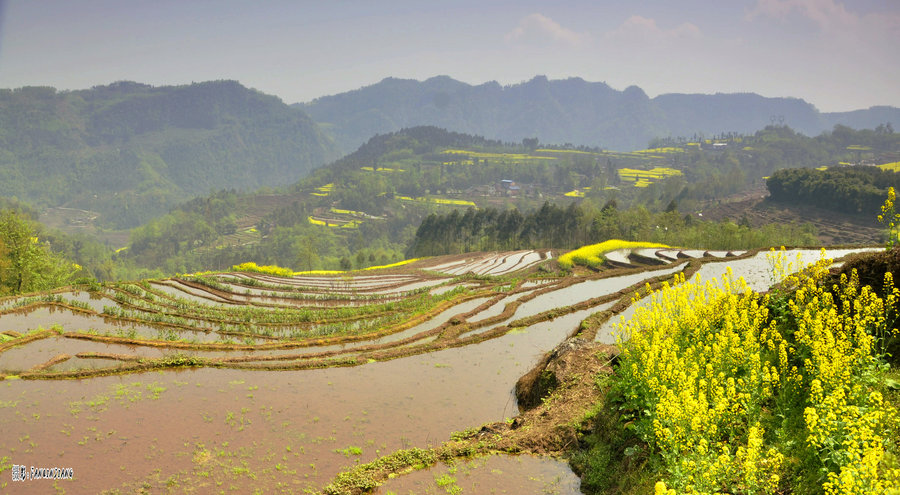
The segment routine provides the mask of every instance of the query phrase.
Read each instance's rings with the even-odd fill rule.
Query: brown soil
[[[711,206],[703,211],[704,218],[718,221],[726,218],[739,223],[745,215],[754,229],[771,223],[788,224],[795,223],[799,225],[809,222],[817,228],[819,242],[825,246],[849,244],[878,244],[882,242],[882,232],[873,215],[865,214],[851,215],[809,206],[799,206],[780,203],[756,196],[751,198]]]
[[[617,347],[575,338],[565,342],[552,351],[539,365],[520,379],[516,386],[518,396],[532,406],[510,422],[496,423],[484,426],[469,440],[484,440],[486,436],[500,434],[500,438],[493,440],[493,449],[513,453],[526,452],[534,454],[544,454],[559,455],[577,442],[582,415],[600,400],[603,392],[596,386],[596,376],[613,372],[611,366],[619,352]]]

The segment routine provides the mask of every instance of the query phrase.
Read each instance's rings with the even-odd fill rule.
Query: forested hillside
[[[673,139],[654,140],[654,148],[627,153],[561,146],[544,146],[532,139],[509,144],[432,127],[418,127],[373,137],[357,151],[315,171],[292,186],[273,193],[243,194],[227,190],[185,203],[163,217],[133,231],[130,247],[119,256],[139,266],[158,268],[170,273],[222,268],[246,261],[303,269],[365,267],[417,256],[480,250],[550,247],[566,249],[611,238],[646,240],[695,247],[733,249],[753,245],[814,243],[814,233],[802,217],[773,226],[752,225],[739,215],[711,223],[701,214],[713,202],[748,189],[761,190],[765,177],[785,167],[841,167],[841,163],[871,163],[900,152],[900,136],[885,129],[856,131],[842,126],[812,139],[783,126],[771,126],[751,135],[732,135],[696,142]]]
[[[813,169],[796,167],[806,165],[790,163],[791,167],[776,171],[766,178],[766,184],[772,201],[798,205],[809,205],[844,213],[854,214],[877,211],[887,193],[888,188],[900,185],[896,172],[900,167],[900,133],[895,133],[890,125],[882,125],[873,130],[855,131],[843,126],[836,127],[833,132],[816,138],[820,148],[833,153],[843,150],[845,158],[835,163],[823,162]]]
[[[703,140],[655,139],[652,148],[624,153],[581,147],[543,145],[533,138],[512,144],[425,126],[373,137],[355,152],[314,171],[290,186],[253,192],[228,189],[181,203],[168,213],[132,230],[128,247],[114,254],[83,233],[67,236],[46,228],[41,235],[51,248],[83,266],[85,274],[103,279],[226,268],[246,261],[303,269],[357,268],[397,261],[405,257],[494,249],[547,248],[567,249],[611,238],[643,240],[711,249],[730,249],[767,244],[810,244],[816,232],[799,217],[778,220],[780,225],[767,227],[739,212],[709,221],[706,209],[727,196],[762,188],[766,176],[779,180],[778,169],[805,166],[802,175],[817,167],[851,170],[900,158],[900,136],[885,125],[876,130],[855,131],[841,126],[812,139],[783,126],[770,126],[751,135],[731,134]],[[884,190],[877,190],[869,202],[881,200]]]
[[[537,137],[541,142],[570,143],[625,151],[643,148],[649,140],[662,136],[709,136],[726,132],[749,134],[771,124],[785,124],[808,136],[816,135],[839,124],[859,129],[900,121],[900,108],[883,107],[840,113],[821,113],[812,105],[798,98],[769,98],[750,93],[736,94],[665,94],[651,99],[636,85],[619,92],[602,82],[588,82],[578,78],[551,81],[541,75],[529,81],[504,87],[495,82],[473,86],[441,75],[422,82],[392,78],[354,91],[320,98],[298,106],[306,111],[318,122],[325,124],[343,150],[349,152],[374,135],[419,125],[433,125],[452,130],[515,142],[527,137]]]
[[[333,145],[304,112],[286,105],[277,98],[248,89],[233,81],[218,81],[171,87],[153,87],[139,83],[121,82],[86,90],[59,92],[47,86],[0,90],[0,196],[18,197],[37,207],[64,205],[99,212],[99,221],[108,227],[122,228],[135,226],[167,211],[171,206],[197,195],[223,188],[251,189],[294,182],[310,170],[338,156]]]
[[[844,167],[824,170],[806,169],[786,169],[777,171],[766,181],[772,200],[782,202],[796,204],[806,204],[845,213],[877,212],[887,194],[888,188],[900,186],[900,177],[896,172],[875,167]]]

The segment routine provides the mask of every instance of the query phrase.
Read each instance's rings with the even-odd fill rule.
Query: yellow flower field
[[[232,271],[252,272],[285,277],[289,277],[293,275],[293,271],[287,268],[284,268],[273,265],[258,265],[254,262],[246,262],[231,267]]]
[[[741,279],[733,280],[728,273],[721,281],[702,284],[679,277],[653,294],[651,305],[638,308],[631,320],[622,324],[617,341],[623,349],[616,387],[622,394],[626,416],[633,415],[632,430],[659,455],[665,477],[656,489],[668,494],[669,486],[679,493],[778,493],[800,485],[826,493],[889,493],[900,488],[900,472],[895,455],[888,452],[888,419],[898,414],[885,404],[872,378],[881,369],[875,347],[877,337],[887,331],[885,314],[900,296],[888,276],[885,300],[854,279],[842,280],[837,295],[822,284],[831,260],[822,260],[801,274],[785,276],[782,291],[771,296],[754,294]],[[788,273],[783,253],[772,256],[777,274],[783,277]]]
[[[332,221],[328,222],[308,215],[308,222],[313,225],[322,226],[331,228],[352,229],[358,228],[362,222],[358,220],[344,221]]]
[[[329,196],[334,186],[333,182],[316,188],[316,192],[310,193],[315,196],[324,197]]]
[[[381,172],[390,173],[401,172],[405,172],[405,169],[381,167],[375,168],[367,166],[363,166],[360,170],[369,171]]]
[[[440,198],[430,198],[420,197],[414,198],[406,196],[398,196],[400,195],[394,197],[402,201],[434,203],[435,204],[455,206],[470,206],[474,207],[477,205],[473,202],[468,200],[460,200]]]
[[[669,177],[682,175],[682,171],[666,167],[656,167],[649,170],[645,170],[626,168],[622,168],[618,170],[619,177],[622,181],[633,182],[635,187],[646,187],[653,182]]]
[[[621,249],[654,248],[665,248],[670,247],[663,244],[644,242],[626,241],[615,239],[611,239],[598,244],[588,245],[569,252],[560,256],[558,260],[559,265],[566,269],[571,269],[575,264],[592,267],[599,267],[604,261],[603,254],[616,250]]]
[[[468,150],[448,149],[441,153],[448,155],[462,155],[482,159],[494,160],[503,162],[526,161],[549,160],[554,160],[557,158],[544,156],[539,156],[517,153],[496,153],[472,151]]]

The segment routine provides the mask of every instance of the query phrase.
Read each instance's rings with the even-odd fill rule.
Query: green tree
[[[299,238],[295,243],[294,247],[297,253],[296,264],[302,270],[313,270],[320,262],[320,258],[317,251],[314,237],[309,234]]]
[[[6,295],[50,289],[66,284],[80,268],[49,249],[48,245],[40,242],[30,223],[13,210],[5,210],[0,213],[0,294]]]

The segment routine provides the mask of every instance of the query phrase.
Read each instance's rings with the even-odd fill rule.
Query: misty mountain
[[[354,149],[373,135],[419,125],[434,125],[456,131],[516,142],[526,137],[537,137],[544,143],[569,143],[625,150],[645,148],[651,139],[658,137],[691,137],[696,134],[709,136],[725,132],[752,133],[772,123],[782,123],[806,135],[816,135],[840,123],[855,128],[873,128],[882,123],[900,123],[900,108],[880,107],[843,113],[821,113],[812,105],[798,98],[769,98],[750,93],[705,95],[701,94],[665,94],[651,99],[636,85],[619,92],[602,82],[587,82],[579,78],[552,81],[540,75],[529,81],[504,87],[495,82],[473,86],[445,76],[439,76],[423,81],[388,78],[374,85],[296,105],[331,132],[341,148],[346,151]]]
[[[286,105],[280,99],[244,87],[235,81],[218,81],[179,86],[157,87],[131,82],[120,82],[87,90],[59,92],[49,86],[0,90],[0,196],[16,196],[36,206],[66,206],[98,211],[104,224],[120,228],[137,225],[168,210],[171,206],[197,195],[224,188],[244,190],[290,183],[337,156],[335,145],[304,112]]]

